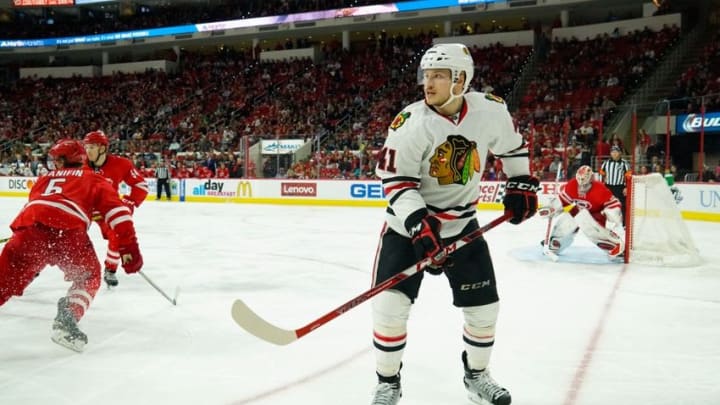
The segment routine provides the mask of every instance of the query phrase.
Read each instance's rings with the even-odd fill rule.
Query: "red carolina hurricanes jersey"
[[[129,159],[122,157],[108,154],[103,165],[99,167],[89,166],[89,168],[112,182],[112,186],[118,191],[121,182],[125,182],[129,186],[131,190],[130,194],[124,197],[131,199],[136,207],[140,206],[145,199],[149,190],[144,178]]]
[[[30,191],[29,200],[10,226],[14,230],[40,223],[56,229],[88,229],[91,223],[91,212],[99,212],[113,229],[123,223],[132,226],[130,209],[122,203],[116,191],[105,178],[84,168],[55,170],[39,178]]]
[[[573,178],[560,188],[559,196],[563,206],[575,205],[570,212],[574,217],[578,211],[578,207],[587,209],[592,216],[604,224],[604,216],[601,212],[606,208],[621,208],[621,204],[608,188],[602,182],[594,180],[591,182],[591,186],[589,190],[586,194],[580,194],[578,190],[578,184],[577,179]]]

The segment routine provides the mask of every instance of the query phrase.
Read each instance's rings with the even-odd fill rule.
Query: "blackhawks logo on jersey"
[[[409,112],[401,112],[395,117],[390,126],[390,129],[395,130],[396,130],[402,126],[411,115],[411,113]]]
[[[505,103],[504,99],[500,97],[493,94],[488,94],[485,94],[485,98],[491,101],[493,101],[501,104],[505,104]]]
[[[447,140],[437,147],[430,159],[430,163],[429,176],[437,178],[439,185],[455,184],[466,185],[472,178],[475,173],[479,173],[481,169],[481,164],[476,142],[471,141],[460,135],[449,135]]]

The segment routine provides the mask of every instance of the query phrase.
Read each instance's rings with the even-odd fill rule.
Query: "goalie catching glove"
[[[510,220],[511,223],[518,224],[531,217],[537,212],[537,193],[539,189],[539,180],[533,176],[527,175],[522,175],[509,178],[506,184],[505,194],[503,201],[505,211],[511,212],[513,216]]]
[[[431,263],[425,270],[432,274],[437,275],[442,273],[441,267],[447,258],[444,252],[444,245],[440,234],[441,222],[436,218],[428,214],[426,210],[422,210],[411,215],[406,222],[408,231],[411,237],[414,252],[418,260],[422,260],[430,257]]]

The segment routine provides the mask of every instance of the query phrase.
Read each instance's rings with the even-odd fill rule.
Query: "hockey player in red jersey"
[[[58,141],[49,151],[55,163],[56,169],[39,178],[30,191],[29,200],[11,224],[13,234],[0,255],[0,307],[13,296],[20,296],[39,272],[49,265],[58,266],[64,273],[65,280],[73,282],[66,295],[58,301],[58,312],[53,325],[52,341],[76,351],[82,351],[87,341],[87,336],[78,328],[77,324],[89,307],[101,283],[100,264],[88,234],[92,213],[97,212],[111,228],[116,236],[124,269],[128,273],[138,272],[143,265],[129,208],[121,202],[115,189],[102,177],[84,168],[85,151],[80,141],[67,139]]]
[[[558,255],[572,244],[576,233],[580,230],[595,244],[603,250],[611,257],[616,257],[624,253],[624,242],[615,230],[621,230],[623,223],[621,209],[621,204],[608,188],[601,182],[593,179],[593,170],[588,166],[582,166],[578,170],[574,179],[569,180],[565,185],[561,186],[559,196],[552,199],[548,205],[538,210],[538,216],[556,218],[549,239],[549,244],[546,248],[551,255]],[[564,212],[563,208],[573,206],[568,212]]]
[[[110,180],[113,188],[117,191],[123,181],[131,190],[130,194],[121,196],[122,202],[129,208],[131,213],[142,204],[148,193],[148,187],[143,177],[129,159],[110,154],[108,150],[108,137],[101,131],[94,131],[87,133],[84,139],[88,167],[97,173]],[[104,279],[109,288],[119,285],[116,273],[120,258],[117,238],[111,230],[107,222],[100,217],[97,221],[104,239],[108,240],[108,246],[105,261],[105,268]]]

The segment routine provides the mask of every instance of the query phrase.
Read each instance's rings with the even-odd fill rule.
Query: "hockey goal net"
[[[627,189],[626,238],[625,261],[631,263],[637,263],[661,266],[671,266],[686,267],[695,266],[701,263],[701,259],[671,191],[665,180],[660,174],[655,173],[648,175],[632,176]]]

